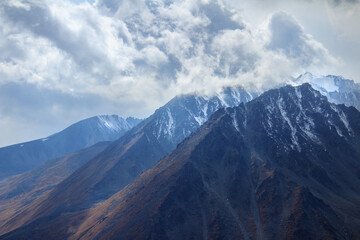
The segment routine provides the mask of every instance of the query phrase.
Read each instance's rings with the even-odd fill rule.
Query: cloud
[[[253,38],[250,32],[246,30],[234,29],[236,30],[223,30],[222,33],[215,36],[211,44],[211,54],[215,57],[217,64],[216,72],[225,77],[235,74],[239,72],[244,72],[253,71],[255,62],[258,61],[261,53],[257,52]]]
[[[269,36],[268,44],[267,42],[266,45],[267,48],[273,51],[278,51],[284,54],[291,59],[295,60],[302,66],[306,67],[310,66],[314,64],[328,64],[335,60],[331,57],[327,50],[318,42],[314,40],[311,36],[305,33],[302,27],[292,16],[288,14],[283,12],[279,12],[271,16],[267,28]]]
[[[61,120],[65,123],[65,117],[55,124],[50,119],[56,115],[63,116],[68,110],[73,117],[66,119],[79,120],[86,116],[104,113],[116,113],[123,116],[132,115],[139,117],[145,117],[176,94],[198,91],[210,94],[224,85],[241,84],[245,86],[265,89],[276,85],[292,76],[314,69],[326,68],[337,64],[333,57],[326,48],[306,31],[292,14],[278,11],[267,16],[257,16],[265,21],[260,26],[252,26],[244,20],[244,14],[220,0],[187,0],[177,1],[157,0],[115,1],[111,0],[83,1],[62,1],[13,0],[0,2],[0,89],[2,95],[2,102],[9,102],[8,107],[0,106],[1,118],[21,122],[20,113],[24,112],[27,119],[49,126],[59,126]],[[0,123],[0,130],[10,126],[10,121]],[[28,103],[23,104],[13,99],[7,92]],[[43,121],[36,120],[36,116],[43,116]],[[25,89],[29,91],[27,96]]]
[[[338,6],[342,4],[357,4],[360,2],[357,0],[328,0],[328,2],[329,2],[335,6]]]
[[[308,66],[315,63],[315,57],[319,51],[324,57],[316,60],[321,63],[330,56],[322,46],[305,33],[301,27],[290,15],[279,13],[272,16],[263,34],[270,34],[271,38],[266,48],[262,47],[265,43],[258,40],[259,34],[254,34],[255,30],[250,29],[237,12],[229,9],[220,1],[178,1],[171,4],[159,1],[135,1],[130,3],[126,1],[97,1],[93,6],[86,2],[78,5],[72,5],[67,2],[60,4],[54,1],[46,5],[40,2],[27,0],[20,4],[4,5],[3,9],[5,20],[19,33],[7,32],[8,38],[18,35],[18,46],[31,45],[33,54],[27,53],[27,57],[5,67],[16,72],[26,72],[25,81],[34,82],[44,87],[56,88],[66,92],[70,90],[75,93],[94,93],[103,94],[109,88],[111,98],[116,97],[112,90],[115,84],[131,90],[135,85],[133,81],[149,78],[140,85],[145,86],[158,82],[159,87],[175,87],[183,82],[179,77],[201,82],[193,88],[202,88],[204,79],[195,80],[194,76],[186,76],[199,69],[207,69],[207,77],[217,78],[223,77],[222,83],[229,82],[226,78],[237,78],[244,73],[248,74],[255,70],[256,63],[265,55],[264,51],[278,52],[295,61],[302,66]],[[34,66],[33,61],[37,54],[39,63]],[[193,66],[194,62],[203,66]],[[176,92],[180,92],[184,89],[180,87]],[[63,71],[57,70],[60,64]],[[127,14],[118,13],[125,10]],[[6,78],[15,78],[11,75]],[[51,71],[45,69],[57,69]],[[219,86],[215,83],[214,88]]]

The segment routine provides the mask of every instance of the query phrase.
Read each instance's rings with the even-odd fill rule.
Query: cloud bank
[[[115,113],[125,116],[145,117],[172,97],[178,94],[196,91],[211,94],[222,86],[238,84],[251,88],[268,89],[306,71],[325,71],[339,65],[339,61],[318,41],[306,31],[291,13],[279,10],[263,18],[263,22],[255,27],[246,22],[241,11],[233,8],[225,1],[215,0],[178,1],[158,0],[115,1],[111,0],[83,1],[69,1],[11,0],[0,2],[0,94],[0,131],[6,133],[2,144],[18,141],[17,137],[25,134],[9,131],[16,125],[26,126],[23,119],[30,121],[38,135],[31,131],[24,138],[34,138],[56,129],[60,129],[77,120],[97,114],[110,114]],[[341,1],[333,1],[333,6],[342,5]]]

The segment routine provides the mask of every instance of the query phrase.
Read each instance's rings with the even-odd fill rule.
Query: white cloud
[[[0,87],[10,83],[16,83],[15,87],[30,86],[42,92],[48,91],[58,94],[58,98],[50,100],[57,109],[73,110],[73,114],[69,121],[75,121],[92,113],[93,115],[112,111],[123,116],[130,115],[145,117],[176,94],[197,91],[211,93],[223,85],[240,84],[250,87],[269,88],[305,71],[320,71],[339,66],[325,46],[310,35],[294,16],[292,12],[270,11],[268,15],[256,15],[264,23],[257,25],[244,22],[246,9],[230,8],[235,2],[212,0],[155,1],[147,0],[125,1],[97,0],[93,5],[86,1],[47,1],[27,0],[19,1],[11,0],[0,2]],[[82,105],[74,105],[72,101],[66,101],[62,103],[62,99],[83,99],[97,98],[102,99],[99,103],[105,104],[100,112],[101,107],[94,107],[92,111]],[[27,111],[25,118],[32,119],[35,114],[54,116],[53,108],[45,107],[43,113]],[[2,115],[17,121],[19,116],[3,109]],[[1,121],[0,130],[7,127],[6,121]],[[255,3],[244,0],[245,7]],[[42,124],[46,125],[49,118],[44,117]],[[19,104],[15,107],[22,109]]]
[[[284,12],[280,12],[273,15],[268,22],[267,31],[270,31],[267,35],[269,38],[266,47],[273,51],[278,51],[283,54],[287,56],[288,58],[296,60],[299,65],[306,67],[313,65],[325,65],[335,61],[325,48],[320,43],[316,41],[309,35],[305,33],[302,27],[292,16]]]
[[[217,65],[216,71],[220,73],[225,77],[236,74],[238,71],[243,72],[253,71],[255,62],[258,61],[259,55],[260,53],[256,47],[254,42],[253,35],[247,30],[234,29],[236,30],[225,30],[219,34],[215,36],[211,44],[212,53],[216,59]]]
[[[158,67],[168,62],[168,57],[161,51],[156,47],[154,46],[147,46],[141,50],[141,52],[147,64],[151,66]]]

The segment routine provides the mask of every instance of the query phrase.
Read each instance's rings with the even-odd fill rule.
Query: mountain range
[[[338,92],[349,93],[338,101],[347,101],[346,105],[356,105],[356,88],[344,87],[345,79],[327,76],[325,82],[334,82],[341,87],[335,90],[327,85],[319,92],[313,89],[314,83],[294,87],[288,86],[266,92],[259,97],[240,87],[226,88],[214,96],[184,95],[175,98],[114,142],[102,143],[69,155],[48,161],[31,171],[0,182],[0,229],[1,239],[44,238],[58,239],[69,238],[172,239],[202,238],[207,239],[248,239],[252,238],[267,239],[281,238],[300,239],[304,236],[311,239],[329,238],[352,239],[360,236],[356,227],[360,222],[357,208],[360,191],[356,185],[360,178],[359,154],[359,113],[355,108],[331,103],[322,95],[335,96]],[[60,171],[59,177],[54,180],[49,176]],[[297,78],[297,86],[303,81],[304,75]],[[338,100],[329,98],[333,103]],[[16,204],[10,204],[16,198]]]
[[[51,136],[33,141],[0,148],[0,179],[4,178],[30,170],[47,160],[85,148],[102,141],[113,141],[117,139],[141,121],[130,117],[126,119],[121,118],[116,115],[105,115],[90,118],[76,123],[64,130]],[[237,98],[236,94],[239,94],[235,88],[226,88],[214,97],[198,96],[194,95],[201,109],[191,109],[195,104],[190,102],[188,109],[182,109],[186,104],[181,105],[180,101],[189,101],[183,96],[179,97],[179,104],[173,99],[173,105],[169,105],[170,108],[177,108],[178,116],[178,121],[180,121],[174,129],[181,132],[177,132],[171,143],[172,148],[204,122],[210,114],[220,107],[234,106],[238,101],[233,102],[232,100]],[[360,110],[360,85],[351,80],[338,76],[329,75],[327,76],[315,76],[310,73],[305,73],[294,80],[289,82],[293,85],[297,85],[307,82],[311,84],[313,88],[319,91],[332,102],[339,104],[343,103],[348,106],[353,106]],[[167,127],[161,123],[154,127],[159,129],[159,138],[164,137],[164,131],[167,131]],[[248,92],[248,99],[255,97],[259,94]],[[183,111],[188,111],[195,116],[190,116],[190,122],[186,118],[189,113],[183,113]],[[241,99],[241,101],[247,101],[247,99]],[[161,118],[166,119],[168,115]],[[210,105],[206,103],[210,100]],[[209,111],[205,108],[210,107]]]
[[[179,145],[177,149],[163,159],[155,166],[106,201],[89,210],[70,237],[74,239],[100,238],[105,239],[358,239],[360,235],[360,161],[360,112],[353,107],[348,107],[331,103],[307,83],[298,87],[285,87],[267,92],[254,100],[236,107],[219,110],[197,131]],[[8,237],[23,236],[29,232],[28,228],[16,231]]]
[[[252,101],[234,108],[222,109],[216,112],[200,129],[179,145],[177,149],[121,191],[89,211],[73,237],[77,239],[99,238],[106,239],[354,239],[360,238],[360,212],[358,207],[360,203],[360,112],[353,107],[329,103],[326,98],[308,84],[297,87],[286,87],[269,91]]]
[[[236,106],[242,102],[251,100],[255,94],[249,93],[239,86],[232,88],[225,88],[219,93],[213,96],[209,97],[194,95],[184,95],[176,97],[160,108],[151,116],[143,121],[120,138],[112,143],[103,151],[95,157],[91,159],[83,166],[59,184],[54,186],[52,190],[47,192],[35,199],[28,200],[26,204],[18,208],[23,212],[30,208],[35,209],[34,205],[39,204],[39,201],[43,201],[42,197],[49,199],[58,199],[56,203],[50,200],[51,207],[46,212],[54,210],[61,213],[71,211],[71,212],[80,211],[85,208],[91,207],[98,202],[105,200],[113,194],[120,190],[142,173],[154,165],[163,157],[173,150],[182,140],[188,136],[205,122],[210,115],[221,107]],[[9,217],[0,223],[1,228],[0,233],[10,230],[16,226],[11,223],[13,221],[18,222]],[[24,221],[30,217],[29,221],[34,221],[34,216],[24,216],[21,214],[15,214],[11,217],[20,218]],[[47,199],[39,205],[46,206]],[[6,199],[4,204],[12,201],[12,199]]]
[[[70,126],[64,130],[48,137],[28,142],[16,144],[11,146],[0,148],[0,179],[25,172],[34,168],[47,160],[61,156],[65,154],[71,153],[90,146],[102,141],[112,141],[117,139],[122,136],[125,132],[133,127],[141,121],[140,119],[130,118],[124,119],[116,115],[103,115],[86,119],[78,122]]]

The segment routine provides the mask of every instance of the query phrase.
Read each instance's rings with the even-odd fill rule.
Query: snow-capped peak
[[[339,92],[339,87],[336,82],[334,78],[334,76],[318,76],[307,72],[306,74],[301,75],[295,80],[295,84],[300,85],[304,83],[310,83],[313,87],[315,89],[326,95],[326,93],[335,92]]]
[[[241,103],[250,101],[258,93],[253,93],[251,94],[243,88],[239,86],[235,86],[231,87],[224,87],[212,95],[189,94],[176,97],[163,107],[156,112],[157,115],[156,126],[153,130],[153,133],[158,140],[165,139],[174,143],[177,144],[186,137],[188,136],[204,123],[214,112],[220,108],[237,106]]]
[[[132,126],[124,119],[116,115],[99,115],[101,116],[97,116],[97,117],[99,121],[99,126],[114,131],[122,131],[125,129],[130,129]]]
[[[360,110],[360,84],[355,82],[352,80],[346,79],[341,76],[336,76],[332,75],[322,76],[314,75],[308,72],[301,75],[297,78],[288,82],[291,86],[296,86],[300,85],[304,83],[309,83],[315,89],[321,93],[322,95],[327,97],[329,101],[338,104],[344,104],[348,106],[353,106]]]

